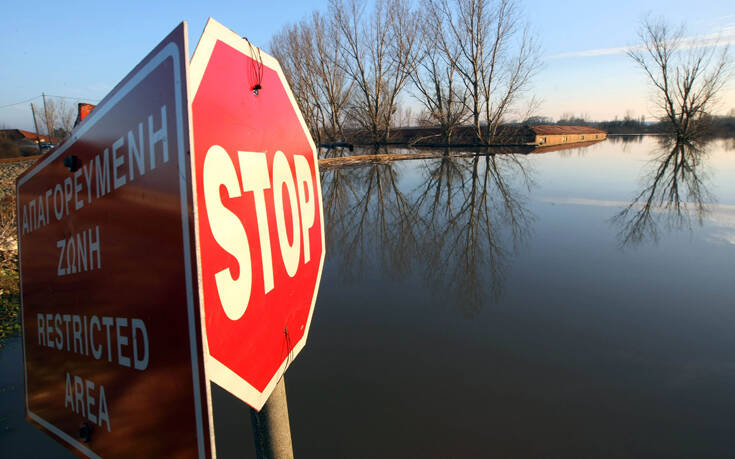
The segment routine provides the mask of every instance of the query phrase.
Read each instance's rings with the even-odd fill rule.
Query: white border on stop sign
[[[189,65],[189,77],[190,131],[192,150],[191,161],[194,215],[197,241],[199,238],[199,223],[195,170],[194,133],[191,107],[217,41],[221,41],[252,59],[261,61],[264,66],[276,71],[293,107],[302,128],[305,133],[314,157],[316,184],[322,227],[324,222],[322,195],[317,150],[310,133],[278,61],[214,19],[209,18]],[[321,231],[322,252],[312,301],[303,336],[295,345],[291,353],[285,357],[278,370],[262,392],[257,389],[209,354],[204,308],[200,307],[205,368],[206,377],[259,411],[262,407],[290,364],[305,345],[309,331],[322,272],[326,250],[324,231]],[[203,302],[203,296],[201,272],[201,254],[199,244],[196,243],[200,302]],[[212,419],[211,387],[206,383],[210,420]],[[213,422],[209,422],[213,438]]]

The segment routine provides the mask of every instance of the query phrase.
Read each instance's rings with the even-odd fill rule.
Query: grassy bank
[[[20,161],[0,164],[0,350],[4,346],[8,338],[20,332],[19,312],[20,308],[20,295],[18,263],[15,188],[14,184],[16,176],[29,165],[31,161]]]

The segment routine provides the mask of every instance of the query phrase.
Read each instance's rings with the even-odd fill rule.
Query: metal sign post
[[[285,377],[281,379],[260,412],[251,408],[251,415],[257,458],[262,459],[294,459],[286,393],[285,388]]]

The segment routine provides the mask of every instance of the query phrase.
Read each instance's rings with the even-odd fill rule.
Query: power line
[[[101,99],[94,98],[80,97],[63,96],[46,94],[47,97],[52,97],[68,99],[77,100],[86,100],[96,102],[100,101]]]
[[[69,96],[51,95],[47,94],[47,96],[52,97],[68,99],[77,100],[86,100],[92,102],[97,102],[101,100],[97,98],[75,97]],[[4,105],[0,105],[0,109],[24,104],[32,101],[38,98],[42,97],[42,95],[38,95],[18,102]]]
[[[34,100],[40,97],[41,97],[41,95],[37,95],[37,96],[18,102],[0,106],[0,108],[4,108],[19,105],[24,104]]]

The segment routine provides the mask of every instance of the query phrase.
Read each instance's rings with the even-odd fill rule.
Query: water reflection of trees
[[[531,217],[525,207],[524,198],[517,188],[518,183],[527,187],[530,182],[520,157],[513,155],[485,155],[467,159],[445,158],[427,165],[427,179],[423,188],[418,194],[415,207],[424,218],[424,256],[426,261],[425,280],[438,296],[454,302],[469,316],[477,312],[486,304],[497,302],[501,296],[504,275],[512,254],[520,242],[526,239]]]
[[[524,191],[530,184],[523,155],[476,155],[468,157],[455,157],[448,152],[440,158],[423,162],[420,168],[407,169],[393,164],[374,164],[358,168],[335,169],[323,175],[323,189],[330,255],[340,257],[343,276],[360,276],[368,263],[374,263],[393,278],[400,278],[413,274],[419,276],[435,296],[459,307],[467,315],[475,315],[484,305],[498,301],[502,291],[503,278],[512,254],[527,235],[531,218],[526,208]],[[401,174],[409,174],[412,181],[416,172],[421,172],[420,184],[411,186],[401,185]]]
[[[343,274],[349,277],[358,277],[362,274],[366,264],[375,259],[395,277],[402,277],[407,272],[417,245],[418,216],[403,191],[398,186],[398,173],[391,164],[372,164],[367,167],[336,169],[326,174],[323,180],[323,189],[328,238],[331,244],[330,250],[336,251],[343,259]]]
[[[607,140],[612,143],[620,143],[624,144],[633,143],[641,144],[646,136],[642,135],[632,134],[624,134],[620,135],[612,135],[607,137]]]
[[[657,241],[662,229],[691,228],[692,221],[701,224],[708,211],[708,203],[712,202],[713,198],[706,185],[707,174],[704,169],[705,151],[702,144],[694,142],[676,142],[671,139],[662,137],[656,157],[650,162],[649,169],[644,178],[644,187],[627,206],[612,219],[619,225],[619,240],[623,246],[634,245],[649,240]]]

